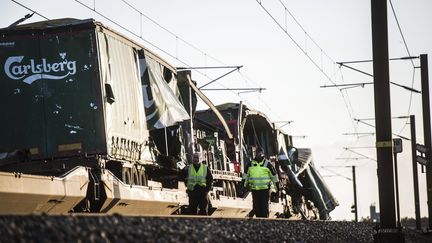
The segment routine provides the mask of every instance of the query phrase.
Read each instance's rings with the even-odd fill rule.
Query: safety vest
[[[208,167],[204,164],[201,164],[198,170],[199,171],[196,171],[194,165],[193,164],[189,165],[188,171],[187,186],[188,190],[193,190],[196,184],[197,185],[204,187],[208,186],[207,185],[207,179],[206,181]]]
[[[266,160],[259,162],[252,160],[251,166],[248,169],[245,184],[246,187],[249,183],[251,185],[251,189],[254,190],[258,190],[269,189],[270,187],[270,182],[277,183],[279,180],[277,176],[278,175],[273,176],[270,170],[267,166],[269,162]]]

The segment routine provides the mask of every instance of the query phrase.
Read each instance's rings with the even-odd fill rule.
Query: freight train
[[[132,215],[160,215],[183,214],[187,211],[187,197],[184,182],[179,179],[179,171],[190,163],[192,153],[198,151],[202,153],[214,176],[214,185],[209,194],[210,200],[209,215],[215,217],[251,217],[252,201],[250,192],[243,188],[242,177],[246,165],[251,159],[257,146],[262,147],[277,170],[282,184],[282,193],[272,193],[270,208],[271,217],[282,217],[296,219],[329,219],[329,214],[338,204],[314,166],[310,149],[293,148],[292,138],[279,129],[266,115],[241,103],[228,103],[216,106],[197,88],[189,70],[179,71],[153,52],[134,41],[92,19],[58,19],[14,26],[0,30],[0,90],[2,118],[0,124],[0,214],[25,214],[34,213],[63,214],[80,212]],[[196,110],[198,99],[209,106],[208,110]]]

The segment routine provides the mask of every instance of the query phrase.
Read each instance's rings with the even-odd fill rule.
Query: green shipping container
[[[138,52],[143,51],[141,47],[93,20],[60,19],[18,26],[13,29],[0,29],[0,105],[1,109],[0,130],[0,154],[11,154],[19,152],[31,159],[43,159],[70,156],[78,156],[94,154],[103,154],[115,159],[140,160],[144,157],[148,137],[138,61]]]

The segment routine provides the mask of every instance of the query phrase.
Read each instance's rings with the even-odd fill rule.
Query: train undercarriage
[[[175,179],[175,175],[171,176],[175,182],[171,182],[168,188],[163,181],[155,181],[152,174],[148,173],[143,165],[133,164],[126,161],[108,161],[99,157],[78,158],[47,161],[15,162],[1,166],[0,179],[0,197],[2,201],[0,205],[0,214],[39,214],[44,213],[52,215],[75,213],[92,213],[115,214],[141,216],[163,216],[185,214],[187,207],[188,199],[184,182]],[[241,178],[238,173],[217,170],[213,170],[214,182],[213,188],[209,193],[210,204],[209,211],[209,217],[248,217],[252,209],[252,199],[251,194],[243,189]],[[295,204],[291,196],[284,194],[279,198],[272,198],[270,205],[270,217],[276,218],[307,219],[315,220],[319,218],[318,212],[311,202],[307,202],[302,198]],[[88,167],[80,166],[87,163]]]

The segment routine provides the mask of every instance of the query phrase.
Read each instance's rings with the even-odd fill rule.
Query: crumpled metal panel
[[[314,200],[321,202],[315,206],[320,207],[324,207],[329,212],[331,211],[340,204],[338,202],[331,192],[324,180],[315,167],[313,162],[312,151],[308,148],[304,149],[298,149],[298,161],[301,165],[301,169],[296,173],[297,176],[302,173],[305,173],[306,178],[309,184],[316,190],[317,194],[317,198]],[[321,210],[324,208],[318,208]]]
[[[137,49],[133,46],[110,34],[102,31],[97,33],[98,49],[102,91],[102,96],[104,99],[104,111],[106,135],[109,150],[108,154],[117,159],[135,160],[139,160],[147,140],[149,136],[146,124],[145,115],[139,70]]]
[[[314,167],[311,166],[311,167],[310,171],[316,183],[317,187],[320,191],[325,204],[329,212],[335,209],[335,207],[339,205],[339,203],[335,197],[333,195],[330,190],[328,186],[325,182],[318,170]]]
[[[150,54],[144,53],[146,57],[141,57],[140,64],[142,82],[143,100],[146,111],[146,118],[149,130],[164,128],[175,125],[179,122],[190,119],[190,117],[181,102],[180,93],[177,86],[177,81],[174,72],[165,66]]]
[[[307,169],[313,158],[311,149],[307,148],[300,148],[302,149],[297,149],[298,153],[298,161],[296,161],[296,164],[299,168],[300,169],[296,170],[296,176],[297,176]]]

